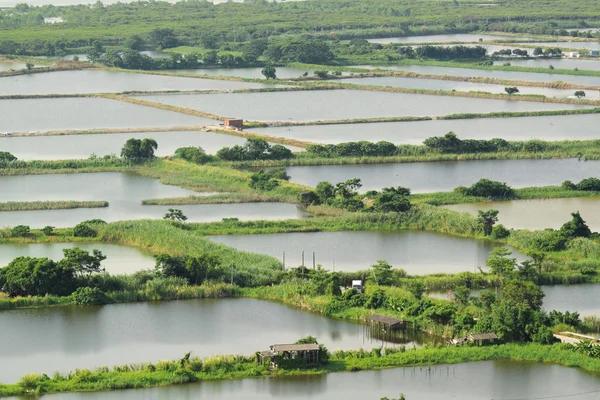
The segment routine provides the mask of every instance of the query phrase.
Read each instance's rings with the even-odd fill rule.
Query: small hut
[[[473,333],[475,334],[470,334],[466,337],[468,341],[477,343],[479,345],[494,343],[494,341],[498,339],[498,336],[494,333]]]
[[[224,127],[229,128],[239,129],[239,130],[243,129],[243,123],[244,125],[243,119],[225,119],[224,122]]]
[[[319,359],[320,351],[319,345],[315,343],[305,343],[301,344],[276,344],[270,346],[270,350],[264,351],[258,353],[258,363],[262,365],[268,365],[274,368],[278,366],[281,361],[288,361],[295,360],[304,366],[309,367],[318,366],[320,361]]]
[[[375,324],[379,327],[388,328],[388,329],[399,328],[404,324],[404,321],[396,318],[391,317],[378,314],[374,314],[366,318],[366,322],[371,324]]]

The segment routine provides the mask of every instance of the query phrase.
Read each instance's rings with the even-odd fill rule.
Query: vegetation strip
[[[64,209],[87,208],[97,208],[108,207],[109,203],[106,201],[32,201],[30,202],[8,202],[0,203],[0,211],[15,211],[38,210],[57,210]]]
[[[273,370],[257,364],[256,356],[217,356],[200,359],[187,355],[180,360],[163,361],[153,364],[128,364],[111,368],[103,367],[94,370],[78,369],[68,374],[57,374],[52,377],[33,373],[24,376],[18,383],[10,385],[0,385],[0,396],[87,391],[98,391],[171,385],[213,380],[284,376],[299,376],[349,371],[376,370],[412,366],[462,363],[467,362],[497,360],[532,361],[550,363],[592,371],[600,371],[600,360],[575,351],[573,345],[506,344],[484,347],[457,346],[442,348],[426,348],[420,349],[386,348],[384,356],[380,348],[370,351],[337,351],[332,353],[325,364],[319,367],[310,369],[287,369],[283,367]]]

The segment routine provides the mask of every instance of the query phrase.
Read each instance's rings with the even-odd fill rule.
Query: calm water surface
[[[206,382],[186,385],[96,393],[79,393],[50,395],[46,397],[51,400],[184,400],[207,399],[224,400],[305,399],[322,400],[341,399],[354,400],[377,399],[387,396],[396,398],[402,392],[409,400],[445,400],[450,399],[473,400],[495,399],[499,400],[571,397],[576,393],[586,393],[573,397],[579,400],[597,400],[597,393],[600,389],[599,375],[578,369],[540,363],[504,361],[487,361],[449,365],[398,368],[386,370],[336,373],[301,377],[280,377],[269,379],[252,379]]]
[[[15,131],[19,132],[30,131],[93,129],[136,128],[153,127],[216,125],[217,121],[169,111],[146,107],[114,100],[99,98],[55,98],[51,99],[34,99],[0,100],[0,131]]]
[[[476,215],[478,210],[494,209],[499,210],[499,222],[510,228],[523,229],[544,229],[548,228],[559,229],[563,224],[571,219],[571,213],[579,211],[593,232],[600,230],[600,198],[564,198],[562,199],[528,200],[450,205],[445,207],[458,211],[464,211]]]
[[[331,120],[357,118],[403,116],[418,116],[441,115],[468,112],[484,113],[505,111],[510,112],[540,110],[556,110],[589,108],[581,105],[525,102],[502,100],[477,99],[398,93],[346,90],[329,90],[321,91],[244,93],[187,95],[165,95],[141,96],[140,99],[206,111],[219,115],[236,117],[253,120],[270,121],[282,121],[286,120],[299,121]]]
[[[154,153],[158,156],[166,156],[174,154],[176,148],[191,146],[200,146],[209,154],[214,154],[223,147],[245,144],[246,139],[240,137],[212,132],[194,131],[175,131],[171,132],[147,132],[100,134],[91,134],[52,136],[0,137],[0,151],[9,151],[19,159],[26,160],[51,160],[87,158],[93,153],[99,156],[111,154],[119,155],[123,144],[130,138],[144,139],[151,138],[157,141],[159,149]]]
[[[193,355],[201,357],[222,354],[250,354],[276,343],[292,343],[300,338],[311,335],[316,337],[331,350],[381,346],[381,340],[372,339],[367,329],[359,325],[297,310],[277,303],[250,299],[197,299],[191,300],[117,304],[102,306],[80,307],[73,306],[37,309],[22,309],[0,312],[0,353],[3,361],[0,365],[0,375],[2,383],[15,382],[26,373],[36,371],[50,374],[55,371],[67,372],[72,369],[176,359],[191,351]],[[395,338],[395,342],[406,343],[409,339]]]
[[[147,74],[96,70],[83,70],[81,71],[63,71],[47,73],[12,76],[0,78],[0,95],[53,94],[98,93],[114,93],[128,91],[193,90],[230,90],[248,88],[270,87],[270,85],[244,82],[164,76]]]
[[[200,69],[187,69],[171,70],[169,72],[191,74],[196,74],[214,76],[233,76],[245,78],[257,78],[264,79],[264,75],[262,73],[262,68],[204,68]],[[276,67],[276,74],[278,78],[296,78],[301,76],[305,73],[308,73],[308,76],[313,76],[314,70],[309,69],[285,67]]]
[[[356,66],[356,68],[382,69],[410,71],[425,74],[436,74],[453,76],[474,77],[483,77],[510,80],[539,81],[549,82],[556,81],[561,81],[585,85],[589,85],[597,87],[600,86],[600,77],[594,76],[583,76],[560,74],[548,74],[510,71],[484,70],[461,68],[418,65],[400,65],[398,66],[390,65],[384,66]]]
[[[212,240],[242,250],[270,255],[281,260],[285,251],[286,268],[301,266],[302,251],[305,251],[305,265],[312,267],[312,253],[315,252],[316,264],[321,264],[326,270],[349,271],[366,270],[378,260],[385,260],[395,267],[403,269],[412,275],[421,275],[437,273],[454,273],[473,270],[479,266],[483,266],[495,244],[491,242],[454,237],[430,232],[414,231],[382,232],[369,231],[365,232],[325,232],[243,235],[208,236]],[[525,257],[513,250],[516,258]]]
[[[506,40],[524,40],[528,37],[507,36],[484,34],[442,34],[438,35],[409,36],[401,37],[392,37],[384,38],[368,39],[369,42],[374,43],[386,44],[387,43],[432,43],[455,42],[478,42],[481,38],[483,41]]]
[[[0,71],[18,70],[19,69],[25,68],[27,66],[23,63],[13,62],[6,62],[2,61],[1,63],[0,61]]]
[[[573,115],[538,117],[492,118],[457,120],[442,120],[399,122],[347,124],[253,128],[251,131],[266,135],[290,138],[325,144],[335,144],[345,142],[367,140],[372,142],[387,141],[397,144],[422,144],[425,139],[434,136],[440,136],[451,131],[456,133],[462,139],[482,139],[503,138],[510,141],[535,139],[550,140],[572,140],[595,139],[599,137],[597,125],[598,121],[598,115]],[[577,129],[572,128],[577,125]]]
[[[142,219],[161,219],[171,206],[141,206],[140,201],[146,199],[176,197],[203,194],[169,185],[163,185],[157,180],[132,174],[114,172],[110,173],[70,174],[11,176],[0,177],[0,185],[4,190],[0,192],[0,201],[83,200],[104,200],[109,202],[109,207],[86,209],[23,211],[0,212],[0,226],[29,225],[33,227],[41,227],[48,225],[59,227],[73,226],[82,221],[97,218],[107,221]],[[292,204],[280,203],[243,203],[239,204],[213,204],[176,206],[188,217],[190,222],[219,221],[223,218],[237,217],[243,220],[301,218],[307,215]]]
[[[551,47],[553,48],[557,47],[562,48],[577,49],[596,50],[600,49],[600,42],[596,41],[597,42],[590,41],[588,42],[548,42],[532,43],[528,43],[528,45],[539,46],[545,48]]]
[[[513,66],[544,68],[549,68],[551,65],[558,69],[573,69],[577,68],[581,70],[600,70],[600,61],[579,59],[531,59],[527,60],[520,60],[498,61],[493,62],[496,65],[501,65],[508,61]]]
[[[314,187],[321,181],[340,182],[354,178],[360,178],[363,185],[361,191],[375,190],[398,185],[409,188],[415,193],[442,191],[449,191],[459,186],[469,186],[483,178],[504,182],[515,188],[534,186],[560,185],[565,179],[577,182],[584,178],[600,176],[600,161],[579,161],[575,159],[554,159],[552,160],[502,160],[466,161],[390,164],[350,165],[341,165],[288,167],[287,172],[291,177],[291,181]]]
[[[42,258],[48,258],[56,261],[61,260],[64,256],[63,249],[77,247],[90,252],[95,249],[100,250],[107,258],[102,262],[102,266],[109,274],[130,274],[145,269],[152,269],[155,264],[155,260],[150,254],[144,253],[132,247],[101,243],[53,243],[31,244],[12,244],[0,244],[0,267],[5,266],[14,259],[20,256]]]
[[[371,78],[352,78],[342,80],[339,82],[360,85],[384,86],[423,89],[471,92],[481,92],[500,93],[505,94],[505,85],[499,85],[445,80],[419,79],[399,77],[375,77]],[[537,87],[529,87],[525,86],[519,88],[520,94],[532,94],[543,95],[547,97],[555,97],[566,98],[574,95],[574,90],[570,89],[568,90]],[[590,94],[598,96],[595,92]]]

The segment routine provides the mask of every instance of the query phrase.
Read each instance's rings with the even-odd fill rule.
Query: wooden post
[[[315,253],[314,250],[312,254],[313,258],[313,269],[316,269],[316,264]]]
[[[302,252],[302,260],[301,264],[303,268],[305,265],[304,259],[305,253],[304,249]]]
[[[283,267],[283,271],[285,271],[285,261],[286,263],[285,256],[285,251],[281,252],[283,253],[282,259]]]

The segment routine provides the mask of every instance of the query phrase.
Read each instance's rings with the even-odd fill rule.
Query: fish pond
[[[0,353],[3,361],[0,365],[0,375],[3,383],[15,382],[26,373],[35,372],[51,374],[55,371],[67,372],[76,368],[90,368],[128,363],[154,362],[181,358],[187,352],[200,357],[224,354],[251,354],[277,343],[291,343],[309,335],[316,337],[331,350],[367,348],[395,343],[413,343],[413,337],[399,333],[388,342],[372,336],[370,330],[364,326],[297,310],[278,303],[251,299],[195,299],[189,300],[116,304],[101,306],[69,306],[33,309],[20,309],[0,312]]]
[[[200,131],[169,131],[167,132],[147,132],[95,134],[62,135],[40,136],[5,137],[0,137],[0,151],[8,151],[21,160],[56,160],[88,158],[92,154],[99,156],[114,154],[119,156],[123,144],[130,138],[142,139],[151,138],[157,141],[158,148],[155,152],[155,156],[172,156],[178,147],[199,146],[209,154],[214,154],[223,147],[230,147],[236,145],[242,145],[246,142],[245,138],[231,135]],[[291,146],[286,146],[295,151],[304,150]]]
[[[217,125],[217,121],[199,117],[102,98],[54,98],[50,99],[38,99],[0,100],[0,132],[7,131],[27,132],[61,130],[105,129],[130,128],[150,128],[174,126],[192,126]]]
[[[62,94],[93,93],[118,93],[128,91],[156,91],[179,90],[233,90],[237,89],[271,87],[263,84],[222,80],[165,76],[149,74],[98,70],[80,70],[78,71],[64,71],[45,73],[20,75],[7,77],[0,77],[0,95]]]
[[[415,36],[393,37],[368,39],[369,42],[374,43],[386,44],[389,43],[430,43],[459,42],[479,42],[480,40],[484,41],[525,40],[528,38],[521,36],[521,37],[505,35],[479,34],[441,34],[437,35],[427,35]]]
[[[91,393],[79,393],[48,395],[42,398],[50,400],[145,400],[149,399],[188,400],[207,398],[218,400],[233,400],[298,399],[324,400],[337,399],[354,400],[377,399],[385,397],[396,398],[401,392],[409,400],[436,400],[459,399],[463,400],[565,398],[575,397],[579,400],[597,400],[597,393],[600,389],[599,375],[574,368],[531,362],[500,360],[444,365],[408,367],[371,371],[332,373],[325,375],[291,376],[265,379],[251,379],[220,381],[206,381],[200,383],[141,389]]]
[[[548,228],[559,229],[563,224],[571,219],[571,213],[578,211],[593,232],[600,230],[600,198],[560,198],[558,199],[546,199],[522,200],[498,202],[474,203],[451,205],[445,207],[457,211],[464,211],[477,216],[477,210],[495,209],[499,211],[499,222],[510,228],[535,230]]]
[[[0,184],[4,189],[0,194],[0,201],[48,201],[71,200],[83,201],[100,200],[108,201],[110,206],[101,208],[85,208],[61,210],[15,211],[0,212],[0,226],[29,225],[37,229],[48,225],[58,227],[71,227],[82,221],[97,218],[109,222],[122,220],[143,219],[162,219],[169,208],[181,209],[190,222],[200,222],[219,221],[223,218],[237,218],[241,220],[302,218],[308,215],[293,204],[279,203],[260,203],[214,204],[174,206],[142,206],[141,201],[145,199],[179,197],[204,194],[169,185],[164,185],[157,180],[129,173],[108,172],[102,173],[63,174],[14,176],[0,176]]]
[[[379,260],[385,260],[397,269],[404,269],[409,275],[422,275],[440,273],[455,273],[467,271],[477,271],[477,267],[483,267],[490,253],[496,244],[489,241],[469,239],[422,231],[397,231],[393,232],[373,231],[324,232],[210,236],[211,240],[241,250],[269,255],[282,260],[284,252],[286,268],[301,266],[304,253],[304,264],[309,267],[313,266],[313,251],[315,255],[315,264],[331,271],[352,271],[367,270]],[[512,248],[515,257],[522,259],[526,258]]]
[[[494,62],[495,65],[502,65],[508,61],[513,66],[536,68],[549,68],[552,66],[557,69],[568,69],[593,70],[597,71],[600,70],[600,61],[580,59],[570,59],[561,58],[557,59],[533,59],[519,60],[497,61]]]
[[[547,140],[587,140],[599,138],[597,125],[598,115],[589,114],[587,115],[573,115],[534,117],[488,118],[457,120],[437,120],[373,123],[318,125],[272,127],[266,128],[253,128],[249,131],[272,136],[288,138],[324,144],[336,144],[344,142],[367,140],[372,142],[387,141],[397,144],[422,144],[425,139],[435,136],[441,136],[449,132],[454,132],[462,139],[486,139],[501,138],[511,141],[518,141],[534,139]],[[578,126],[574,131],[573,126]]]
[[[95,249],[101,251],[107,258],[102,262],[102,266],[108,273],[113,275],[122,274],[130,274],[145,269],[152,269],[155,264],[154,258],[149,254],[132,247],[102,243],[27,243],[23,244],[15,243],[9,243],[7,244],[0,244],[0,267],[5,266],[15,258],[20,257],[48,258],[57,261],[64,258],[63,249],[78,247],[91,253]]]
[[[538,186],[560,185],[565,180],[577,182],[584,178],[600,176],[600,161],[579,161],[575,159],[563,159],[527,160],[514,160],[454,161],[392,164],[334,165],[288,167],[287,172],[291,177],[291,181],[313,187],[323,180],[335,183],[359,177],[363,185],[360,191],[378,190],[384,187],[399,186],[410,188],[414,193],[450,191],[459,186],[469,186],[483,178],[504,182],[515,188]]]
[[[212,94],[177,95],[159,95],[141,96],[140,99],[182,107],[205,111],[224,116],[263,121],[312,121],[401,116],[436,116],[459,113],[520,112],[543,110],[560,110],[589,108],[581,105],[482,99],[371,91],[347,90],[330,90],[316,91],[307,91]]]

